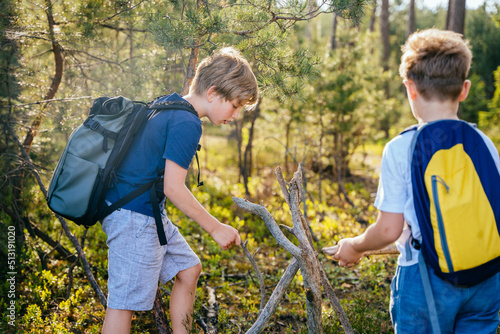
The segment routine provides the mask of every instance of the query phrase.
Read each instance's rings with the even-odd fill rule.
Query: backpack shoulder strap
[[[401,132],[400,131],[400,135],[404,134],[404,133],[412,131],[416,131],[419,127],[419,125],[417,124],[413,125],[412,125],[406,128]]]
[[[432,330],[434,334],[441,334],[441,330],[439,324],[438,315],[436,307],[435,300],[432,289],[428,270],[427,265],[423,257],[422,252],[419,252],[418,261],[420,274],[424,290],[424,292],[428,308],[429,314]]]
[[[148,105],[148,108],[152,110],[149,115],[150,120],[157,112],[165,110],[184,110],[191,113],[197,117],[199,117],[198,113],[190,103],[186,101],[167,101],[158,103],[154,103],[156,99]],[[197,152],[201,150],[201,146],[199,143],[195,154],[198,168],[197,185],[199,187],[204,185],[204,183],[200,181],[200,167],[198,154]]]
[[[197,117],[199,117],[198,113],[191,104],[186,101],[164,101],[166,102],[162,102],[148,105],[148,108],[153,110],[151,116],[157,112],[155,111],[166,110],[170,110],[174,109],[179,110],[184,110],[189,112],[193,114]]]

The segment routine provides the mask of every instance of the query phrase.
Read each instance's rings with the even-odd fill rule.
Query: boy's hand
[[[337,246],[323,248],[323,252],[328,255],[333,255],[334,260],[338,260],[341,267],[351,267],[358,263],[361,258],[364,254],[364,252],[358,252],[353,246],[353,238],[347,238],[339,241]]]
[[[241,241],[238,230],[229,225],[224,224],[220,223],[220,224],[211,234],[212,238],[216,241],[223,250],[226,250],[230,248],[234,245],[240,245]]]

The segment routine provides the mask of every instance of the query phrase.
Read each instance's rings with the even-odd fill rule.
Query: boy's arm
[[[241,241],[237,230],[229,225],[223,224],[205,210],[205,209],[192,194],[185,185],[185,179],[188,171],[172,161],[167,159],[165,164],[164,181],[164,192],[168,199],[180,210],[190,218],[200,225],[203,229],[209,233],[212,237],[224,250],[228,249],[235,244],[240,245]]]
[[[339,266],[353,266],[359,261],[366,251],[377,250],[388,246],[397,240],[400,236],[404,227],[404,217],[402,213],[394,213],[379,211],[377,219],[375,223],[369,226],[363,234],[356,237],[343,239],[338,242],[337,251],[334,256],[334,259],[339,261]]]

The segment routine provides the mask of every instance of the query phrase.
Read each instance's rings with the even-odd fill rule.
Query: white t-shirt
[[[410,226],[414,238],[421,241],[421,233],[417,221],[416,213],[414,208],[410,167],[411,142],[415,131],[410,131],[399,135],[392,139],[385,147],[383,153],[379,183],[377,194],[374,205],[378,210],[393,213],[403,213],[405,221],[405,226],[402,234],[399,239],[395,243],[401,254],[398,259],[398,265],[407,266],[418,263],[418,251],[411,247],[411,260],[406,253],[406,248],[410,232],[409,228]],[[482,137],[491,153],[500,174],[500,159],[498,151],[491,140],[483,133],[480,130],[476,129]]]

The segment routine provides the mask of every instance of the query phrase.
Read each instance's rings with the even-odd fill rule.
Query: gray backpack
[[[135,135],[145,124],[150,116],[158,111],[170,109],[185,110],[199,116],[189,103],[181,101],[156,103],[151,105],[141,102],[135,102],[123,97],[101,97],[96,99],[90,109],[89,116],[84,123],[73,131],[56,167],[49,185],[47,200],[49,208],[56,213],[80,225],[88,227],[103,219],[115,210],[121,207],[148,190],[150,191],[160,243],[166,244],[165,236],[159,210],[159,201],[156,194],[155,185],[161,178],[163,173],[159,174],[157,179],[139,187],[116,202],[108,206],[105,201],[106,192],[111,185],[115,172],[126,155]]]

